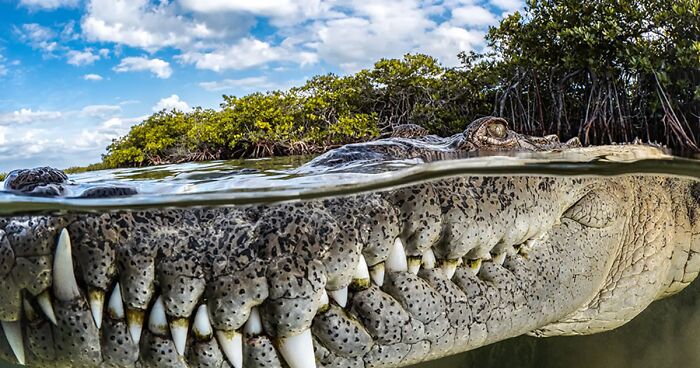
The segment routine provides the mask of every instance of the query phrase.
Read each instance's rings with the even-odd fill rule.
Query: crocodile
[[[93,213],[24,214],[0,217],[0,360],[40,367],[401,367],[454,354],[524,334],[543,336],[591,334],[623,326],[654,301],[679,292],[695,278],[700,270],[700,181],[676,176],[630,174],[618,176],[454,175],[377,191],[335,197],[246,206],[141,209]],[[601,152],[632,152],[657,149],[639,145],[580,148],[576,141],[561,143],[554,137],[529,137],[510,131],[505,120],[492,117],[476,120],[460,135],[440,139],[420,131],[344,148],[321,156],[306,165],[313,167],[392,158],[431,158],[435,152],[464,151],[563,150],[595,155]],[[43,168],[14,171],[5,182],[5,189],[19,195],[103,197],[132,195],[136,192],[123,185],[80,188],[57,169]]]

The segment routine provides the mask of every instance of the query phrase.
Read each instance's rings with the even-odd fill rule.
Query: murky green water
[[[373,165],[360,165],[339,170],[298,168],[310,157],[294,157],[278,159],[223,161],[162,166],[147,168],[108,170],[71,176],[76,194],[93,184],[108,182],[126,182],[137,187],[141,194],[128,198],[97,200],[69,198],[56,199],[18,196],[0,192],[0,214],[11,214],[34,212],[97,211],[143,207],[247,204],[323,197],[382,189],[443,176],[476,174],[483,175],[573,175],[600,176],[634,174],[656,174],[686,176],[700,179],[700,160],[673,157],[654,152],[638,154],[615,150],[604,154],[583,150],[578,153],[530,154],[505,157],[481,157],[419,164],[414,161],[394,161]],[[537,339],[529,337],[520,337],[440,360],[420,365],[420,367],[615,367],[700,367],[700,283],[696,282],[680,294],[655,303],[632,322],[614,331],[590,336]]]

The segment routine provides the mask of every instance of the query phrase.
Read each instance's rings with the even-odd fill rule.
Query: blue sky
[[[391,0],[387,1],[351,0],[149,0],[0,0],[0,172],[22,167],[49,165],[61,168],[98,162],[112,139],[124,135],[130,127],[160,108],[187,110],[195,106],[217,107],[223,94],[238,95],[299,85],[312,75],[331,72],[347,74],[368,66],[381,57],[399,57],[408,52],[423,52],[438,57],[443,64],[453,65],[460,50],[481,50],[484,46],[483,37],[488,27],[522,6],[522,0]]]

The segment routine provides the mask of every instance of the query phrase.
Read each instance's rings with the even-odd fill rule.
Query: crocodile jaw
[[[544,335],[591,333],[613,328],[631,319],[655,299],[677,289],[696,275],[699,265],[687,256],[699,248],[698,203],[692,184],[682,180],[640,177],[591,179],[505,177],[449,178],[383,193],[309,203],[290,204],[246,209],[203,209],[74,216],[62,218],[32,217],[7,219],[0,240],[4,275],[0,285],[7,295],[0,303],[0,317],[6,338],[2,358],[41,366],[55,362],[98,366],[104,362],[127,367],[139,360],[149,364],[165,359],[175,365],[230,362],[234,366],[280,366],[284,360],[291,367],[359,365],[364,366],[400,366],[464,351],[525,333]],[[56,323],[38,300],[48,289]],[[92,296],[102,293],[107,313],[96,313]]]

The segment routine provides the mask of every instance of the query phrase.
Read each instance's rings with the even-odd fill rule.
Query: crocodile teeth
[[[407,261],[404,246],[402,243],[401,239],[397,237],[393,245],[390,250],[387,260],[385,262],[386,272],[394,272],[407,271],[408,269]]]
[[[243,356],[242,335],[236,331],[216,331],[216,336],[222,351],[231,365],[235,368],[242,368],[243,364]]]
[[[297,335],[280,339],[279,346],[279,350],[282,356],[289,366],[291,368],[315,368],[316,364],[312,337],[310,329],[307,329]]]
[[[143,325],[145,314],[145,310],[128,308],[126,310],[126,316],[128,328],[131,336],[134,343],[138,345],[140,341]]]
[[[261,320],[258,309],[257,307],[253,307],[250,312],[250,314],[248,319],[244,326],[244,331],[247,335],[252,336],[256,336],[261,334],[263,329]]]
[[[103,315],[104,299],[105,295],[104,291],[100,290],[89,290],[88,295],[89,303],[91,312],[97,329],[101,328],[102,319]]]
[[[472,260],[468,260],[467,262],[469,273],[474,276],[478,274],[482,264],[482,260],[480,259],[474,259]]]
[[[339,306],[344,307],[347,305],[348,290],[347,286],[337,290],[328,290],[328,295],[329,295],[331,299],[335,300],[337,302]]]
[[[163,336],[167,334],[168,325],[163,302],[161,297],[158,296],[152,308],[149,316],[148,325],[148,329],[154,334]],[[139,336],[140,334],[140,327],[139,329]]]
[[[17,360],[20,365],[25,365],[25,353],[22,335],[21,325],[19,321],[0,321],[7,340]]]
[[[458,260],[456,259],[448,259],[441,261],[440,267],[447,279],[452,279],[458,265]]]
[[[321,298],[320,298],[318,311],[322,313],[327,311],[330,308],[329,303],[329,297],[327,292],[324,288],[322,291]]]
[[[186,318],[174,318],[170,323],[170,329],[171,335],[177,351],[180,356],[184,355],[189,325],[189,320]]]
[[[80,292],[74,272],[71,248],[71,242],[69,234],[67,230],[63,229],[59,237],[54,257],[53,270],[53,284],[54,294],[60,301],[70,301],[74,300],[80,296]]]
[[[37,296],[37,303],[48,319],[56,326],[57,322],[49,292],[49,289],[45,290]]]
[[[196,337],[200,340],[208,340],[212,337],[213,333],[212,327],[210,321],[207,309],[206,304],[201,304],[198,308],[197,312],[196,312],[192,330]]]
[[[369,287],[370,279],[370,275],[366,260],[364,256],[360,255],[358,263],[351,284],[353,288],[361,290],[365,289]]]
[[[368,267],[364,255],[360,255],[358,262],[358,263],[355,274],[353,277],[354,279],[358,279],[362,280],[371,278],[370,277]]]
[[[422,258],[423,257],[409,256],[407,259],[407,267],[409,272],[415,274],[419,272],[421,266]]]
[[[123,302],[121,294],[120,287],[119,283],[116,283],[108,302],[108,313],[112,319],[123,319],[125,315],[124,310]]]
[[[435,268],[436,260],[434,253],[431,249],[426,250],[423,255],[421,260],[423,268],[428,269],[433,269]]]
[[[369,268],[369,271],[371,279],[377,286],[381,287],[383,284],[385,272],[385,263],[381,262]]]
[[[506,253],[504,252],[497,254],[493,257],[492,261],[496,264],[501,265],[503,265],[504,262],[506,257]]]

